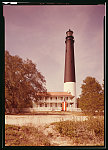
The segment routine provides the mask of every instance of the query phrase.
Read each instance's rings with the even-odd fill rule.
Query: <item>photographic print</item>
[[[104,146],[104,33],[105,11],[105,4],[93,5],[64,5],[3,5],[3,14],[5,21],[5,146]]]

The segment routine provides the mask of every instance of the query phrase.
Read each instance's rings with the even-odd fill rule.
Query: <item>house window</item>
[[[63,100],[63,97],[61,97],[61,100]]]
[[[50,100],[52,100],[52,97],[50,97]]]
[[[68,104],[67,102],[67,106],[68,108]]]
[[[56,99],[57,101],[57,96]]]
[[[45,104],[45,107],[47,107],[47,104]]]
[[[68,97],[66,97],[66,100],[68,100]]]
[[[60,103],[60,104],[62,108],[62,103]]]
[[[40,107],[42,107],[42,104],[40,104]]]
[[[57,107],[57,103],[55,103],[55,107]]]
[[[50,103],[50,107],[52,107],[52,103]]]
[[[73,103],[70,103],[70,107],[72,107]]]

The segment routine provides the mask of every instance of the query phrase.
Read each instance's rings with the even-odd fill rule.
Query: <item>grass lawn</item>
[[[8,115],[68,115],[81,116],[85,116],[85,114],[81,112],[76,112],[72,111],[74,112],[66,111],[67,112],[63,111],[35,111],[37,112],[25,113],[13,113],[9,114],[8,112]]]

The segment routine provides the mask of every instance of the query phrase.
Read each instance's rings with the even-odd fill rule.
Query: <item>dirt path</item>
[[[72,140],[71,140],[67,137],[61,137],[61,136],[58,132],[54,130],[54,125],[47,125],[43,126],[42,128],[42,125],[40,129],[44,131],[43,132],[48,138],[52,146],[73,146],[73,144]]]

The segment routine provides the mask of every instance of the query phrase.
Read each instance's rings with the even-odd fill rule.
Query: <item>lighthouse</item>
[[[74,95],[73,104],[73,108],[77,108],[76,93],[76,83],[75,70],[75,66],[74,51],[74,43],[73,30],[72,32],[69,28],[69,31],[66,32],[66,38],[65,42],[66,46],[65,53],[65,63],[64,78],[64,92],[67,92],[72,94],[73,97]]]
[[[75,68],[74,51],[74,42],[73,31],[70,30],[66,32],[66,37],[65,42],[66,46],[65,51],[65,61],[64,78],[64,91],[62,92],[39,92],[38,95],[42,97],[41,98],[34,106],[33,111],[77,111],[81,112],[81,109],[79,108],[77,108],[76,91],[76,85]]]

